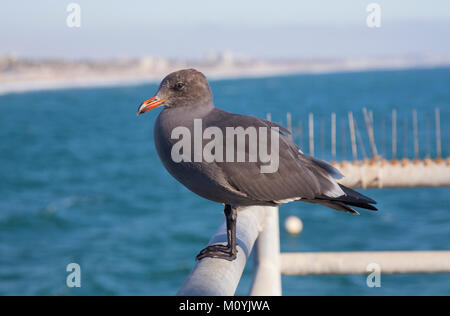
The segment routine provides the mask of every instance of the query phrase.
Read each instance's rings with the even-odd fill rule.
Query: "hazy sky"
[[[230,50],[243,55],[274,58],[418,55],[450,55],[450,0],[393,0],[377,1],[381,6],[381,29],[371,29],[366,26],[366,6],[373,1],[350,0],[302,1],[279,0],[275,1],[231,0],[223,1],[177,0],[161,1],[137,0],[133,1],[105,0],[85,0],[73,1],[51,0],[3,0],[0,4],[0,54],[13,53],[20,56],[80,58],[131,57],[149,55],[176,57],[199,57],[211,51]],[[81,28],[68,28],[66,24],[67,13],[66,8],[71,1],[81,5]]]

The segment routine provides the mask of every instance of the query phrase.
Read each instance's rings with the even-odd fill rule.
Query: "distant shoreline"
[[[55,65],[45,61],[43,66],[37,62],[14,69],[6,71],[0,71],[0,95],[12,93],[21,93],[34,91],[103,87],[127,86],[151,83],[159,83],[164,76],[175,70],[183,68],[195,68],[203,72],[211,80],[250,78],[260,78],[290,75],[315,74],[350,73],[369,71],[387,71],[441,68],[450,67],[450,60],[444,59],[412,60],[402,59],[369,60],[340,61],[332,60],[281,62],[276,63],[262,62],[257,62],[218,64],[187,63],[173,62],[157,69],[152,69],[143,65],[142,61],[129,61],[127,65],[107,64],[96,65],[73,62],[64,63],[60,62]]]

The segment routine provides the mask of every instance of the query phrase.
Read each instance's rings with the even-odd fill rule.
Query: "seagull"
[[[163,107],[154,124],[154,142],[162,164],[172,176],[191,191],[206,199],[223,204],[226,219],[227,245],[211,245],[202,250],[197,256],[197,261],[206,258],[217,258],[233,261],[237,256],[236,225],[239,209],[248,206],[276,206],[296,201],[319,204],[335,210],[359,214],[352,206],[376,211],[374,200],[338,183],[337,180],[344,177],[339,171],[326,162],[303,153],[291,140],[287,129],[272,122],[256,117],[230,113],[214,106],[212,92],[206,77],[200,72],[194,69],[184,69],[169,74],[162,80],[156,95],[140,104],[137,114],[141,115],[155,108]],[[211,153],[217,160],[202,156],[208,143],[212,142],[212,134],[216,137],[227,134],[232,129],[239,130],[268,131],[265,137],[258,135],[256,145],[273,148],[273,144],[278,143],[278,150],[269,162],[260,158],[255,159],[252,144],[239,145],[238,141],[225,142],[231,139],[227,136],[222,143],[216,139]],[[276,169],[263,172],[263,166],[274,161],[273,157],[277,159]],[[184,148],[180,149],[181,135],[183,134]],[[214,131],[207,138],[205,135],[207,130]],[[235,154],[246,159],[236,161]],[[251,142],[250,133],[243,136]],[[203,132],[198,135],[200,126]],[[194,139],[184,139],[189,136]]]

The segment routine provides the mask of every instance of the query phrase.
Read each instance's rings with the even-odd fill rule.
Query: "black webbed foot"
[[[210,258],[215,258],[224,259],[230,261],[231,261],[235,260],[237,256],[236,257],[237,250],[232,252],[232,248],[228,246],[224,245],[211,245],[213,246],[209,246],[204,249],[197,255],[196,259],[199,260],[209,257]]]

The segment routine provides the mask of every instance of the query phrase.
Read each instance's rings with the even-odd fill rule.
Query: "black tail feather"
[[[358,192],[343,185],[339,184],[339,185],[344,192],[347,196],[349,198],[353,200],[355,200],[355,199],[361,202],[372,204],[376,204],[378,203],[374,200]]]
[[[334,198],[327,197],[325,196],[317,198],[313,201],[306,201],[312,203],[317,203],[337,210],[349,212],[355,214],[360,214],[349,206],[352,206],[370,210],[377,211],[378,209],[372,205],[378,203],[370,198],[360,193],[342,185],[340,185],[341,189],[343,190],[346,195],[340,197]]]

